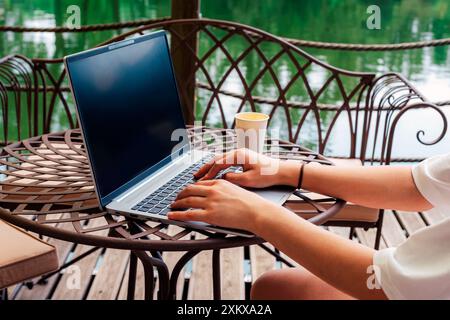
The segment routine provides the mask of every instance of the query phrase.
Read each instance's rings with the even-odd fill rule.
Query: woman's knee
[[[293,268],[269,271],[256,280],[251,291],[251,298],[257,300],[274,300],[278,299],[287,300],[302,300],[341,299],[354,299],[318,278],[302,267],[298,268]]]
[[[272,291],[270,288],[272,287],[275,281],[274,278],[276,278],[276,273],[274,270],[265,273],[260,276],[252,285],[251,290],[251,299],[255,300],[259,300],[270,299],[268,297]]]
[[[292,277],[295,277],[296,288],[299,289],[308,282],[309,277],[307,273],[300,269],[284,269],[280,270],[272,270],[265,273],[256,280],[252,286],[251,295],[251,299],[259,300],[272,299],[285,299],[289,297],[284,297],[283,293],[288,293],[292,287],[293,281]]]

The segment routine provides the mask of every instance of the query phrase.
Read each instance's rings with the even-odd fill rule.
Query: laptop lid
[[[98,197],[102,206],[106,206],[113,199],[163,166],[189,148],[180,102],[166,35],[164,31],[158,32],[66,57],[65,62],[69,76],[81,127]]]

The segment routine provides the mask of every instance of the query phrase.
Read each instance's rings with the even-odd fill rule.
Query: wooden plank
[[[143,264],[142,264],[139,259],[138,262],[136,274],[135,295],[135,300],[144,300],[145,298],[145,276]],[[154,295],[154,299],[156,298],[158,283],[156,283],[155,286]],[[126,278],[126,282],[128,283],[128,278]]]
[[[404,231],[399,224],[395,217],[391,211],[386,211],[384,215],[382,233],[382,235],[388,247],[395,247],[397,246],[406,240],[406,236]]]
[[[420,216],[419,214],[415,212],[411,212],[397,211],[397,215],[399,219],[405,228],[409,236],[417,231],[426,227],[426,225],[424,221]]]
[[[78,300],[82,299],[87,289],[92,277],[95,267],[100,255],[101,250],[97,250],[97,251],[89,255],[68,268],[69,269],[63,271],[63,275],[52,297],[55,300]],[[93,248],[92,246],[77,245],[72,258],[75,258]],[[89,222],[87,228],[94,228],[105,224],[105,220],[102,218],[100,219],[94,219]],[[106,235],[108,231],[104,230],[99,233],[99,235]],[[79,279],[73,278],[79,276]]]
[[[222,299],[229,300],[241,300],[245,298],[244,277],[244,266],[243,268],[244,251],[243,247],[236,247],[238,248],[227,249],[221,250],[221,287]]]
[[[120,287],[118,297],[117,295],[117,300],[127,300],[128,279],[129,275],[129,261],[128,259],[127,263],[123,280]]]
[[[168,268],[171,276],[172,272],[175,265],[185,252],[164,252],[163,254],[163,258]],[[177,281],[176,298],[178,300],[182,298],[182,293],[183,293],[185,277],[184,276],[185,269],[183,268],[181,271]]]
[[[369,229],[366,232],[364,229],[360,228],[356,228],[355,231],[360,243],[367,246],[371,248],[374,248],[377,230],[373,228]],[[388,248],[383,238],[381,238],[380,241],[380,249]]]
[[[63,271],[63,274],[54,293],[51,298],[53,300],[78,300],[82,299],[91,280],[95,266],[100,254],[101,250],[98,250],[69,267]],[[93,247],[91,247],[78,245],[73,256],[74,258],[84,253]]]
[[[188,300],[213,300],[213,292],[212,269],[212,250],[208,250],[200,253],[194,258],[193,263],[193,269],[189,285]],[[204,238],[202,237],[196,237],[199,238]]]
[[[264,273],[270,270],[275,269],[276,261],[274,257],[268,253],[263,249],[256,245],[250,246],[250,255],[252,275],[252,283]],[[272,246],[268,245],[272,248]]]
[[[96,274],[89,293],[87,299],[92,300],[113,300],[117,298],[127,266],[129,257],[129,251],[125,250],[107,249],[103,256],[103,260],[97,274]]]
[[[176,264],[179,260],[186,252],[181,251],[179,252],[163,252],[163,259],[167,266],[171,275]],[[184,286],[184,267],[180,273],[177,283],[177,299],[181,299]],[[171,224],[168,228],[168,234],[173,235],[183,230],[183,229],[179,227]],[[186,240],[184,239],[189,239],[189,235],[187,235],[181,239]]]
[[[20,288],[20,285],[15,285],[7,288],[8,299],[12,300],[13,299],[13,295],[15,291],[16,287],[19,288]]]
[[[135,294],[134,300],[144,300],[145,296],[145,276],[144,269],[142,263],[138,260],[136,277]],[[118,300],[127,300],[129,273],[129,259],[126,266],[123,280],[119,291]],[[156,295],[156,289],[155,292]]]

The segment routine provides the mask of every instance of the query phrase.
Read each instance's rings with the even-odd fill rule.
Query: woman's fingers
[[[207,202],[206,198],[202,197],[192,196],[190,197],[189,197],[177,200],[172,203],[171,206],[172,209],[191,208],[204,208]]]
[[[224,163],[218,163],[216,162],[210,169],[201,179],[202,180],[210,180],[215,178],[218,173],[222,170],[226,169],[232,166],[232,164]]]
[[[213,159],[204,165],[195,173],[194,172],[194,177],[197,179],[201,178],[206,174],[207,174],[216,162],[222,162],[222,160],[225,156],[227,154],[220,154],[222,155],[215,156],[214,159]]]
[[[218,181],[221,181],[218,179],[214,180],[202,180],[195,183],[195,185],[202,186],[208,186],[208,187],[216,185]]]
[[[191,184],[181,191],[177,196],[176,200],[192,196],[196,196],[205,197],[207,196],[209,192],[209,188],[207,186],[198,184]]]
[[[216,160],[214,159],[204,165],[195,173],[194,174],[194,178],[198,179],[204,176],[211,168],[214,164]]]
[[[239,159],[241,161],[243,160],[238,158],[238,151],[234,150],[229,152],[222,155],[216,157],[211,161],[200,168],[198,172],[194,174],[195,179],[209,180],[214,178],[220,171],[228,168],[234,165],[238,164]]]
[[[204,221],[205,214],[205,210],[204,210],[196,209],[198,210],[178,211],[173,211],[169,212],[168,217],[168,218],[173,220],[188,221]]]
[[[245,172],[239,173],[229,172],[224,175],[224,179],[234,184],[242,186],[247,186],[249,181],[249,178],[248,173],[250,172]]]

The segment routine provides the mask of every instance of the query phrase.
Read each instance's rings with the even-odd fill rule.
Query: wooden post
[[[185,41],[183,45],[177,37],[171,37],[172,57],[173,63],[179,87],[183,112],[185,118],[186,124],[193,125],[195,118],[195,106],[196,102],[195,91],[195,60],[193,59],[192,52],[187,48],[193,48],[194,52],[197,53],[198,47],[198,39],[196,34]],[[172,0],[172,19],[179,19],[200,18],[200,0]],[[183,38],[189,34],[192,30],[192,26],[188,25],[183,26],[177,26],[172,29]],[[173,48],[179,48],[174,51]]]

